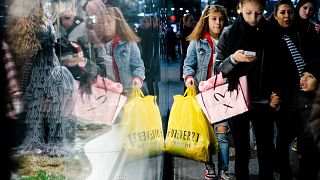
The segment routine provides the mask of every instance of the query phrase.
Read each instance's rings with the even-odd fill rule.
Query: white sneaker
[[[223,170],[218,173],[219,180],[230,180],[230,177],[228,171],[225,171]]]

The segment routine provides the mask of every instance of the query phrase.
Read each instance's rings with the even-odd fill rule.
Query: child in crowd
[[[320,80],[320,60],[312,61],[307,64],[304,69],[300,80],[301,91],[295,95],[290,105],[289,111],[289,116],[296,125],[295,132],[297,136],[297,144],[298,152],[300,156],[299,163],[299,179],[304,180],[302,179],[315,180],[320,169],[320,166],[315,166],[320,160],[320,154],[314,141],[310,130],[307,125],[310,115],[312,109],[312,105],[314,101],[319,84]]]

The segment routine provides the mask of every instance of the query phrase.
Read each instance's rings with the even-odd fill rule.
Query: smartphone
[[[256,56],[256,52],[252,51],[244,51],[244,55],[249,56]]]

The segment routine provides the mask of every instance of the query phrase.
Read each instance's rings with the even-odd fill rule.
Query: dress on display
[[[47,21],[45,30],[41,32],[37,32],[36,36],[40,43],[40,47],[35,56],[31,59],[32,67],[24,91],[25,117],[26,131],[25,138],[19,150],[26,153],[39,152],[50,155],[64,156],[63,145],[72,133],[71,121],[68,117],[66,111],[70,110],[69,103],[72,99],[72,93],[74,80],[71,73],[64,66],[60,66],[59,61],[55,53],[54,48],[55,39],[54,35],[53,28]]]

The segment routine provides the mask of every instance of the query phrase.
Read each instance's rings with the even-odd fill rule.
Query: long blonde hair
[[[118,7],[107,7],[107,14],[113,15],[116,20],[116,33],[120,35],[122,39],[128,41],[139,42],[140,40],[140,38],[134,33],[132,29],[126,21],[121,11]]]
[[[220,12],[221,12],[224,18],[225,22],[224,21],[224,26],[228,25],[228,20],[227,13],[224,7],[220,5],[207,5],[204,10],[200,18],[191,34],[186,38],[189,41],[194,40],[198,40],[202,39],[204,34],[209,33],[209,28],[208,19],[211,13]]]
[[[89,0],[91,1],[87,1],[83,8],[84,10],[94,12],[97,14],[97,17],[99,24],[95,26],[99,26],[101,27],[96,29],[99,31],[103,31],[104,23],[105,19],[106,20],[105,16],[108,15],[116,19],[116,34],[118,34],[121,36],[122,40],[128,41],[132,41],[136,42],[140,41],[140,38],[135,34],[126,21],[120,9],[117,7],[106,5],[100,0]],[[98,35],[103,34],[103,32],[97,32]],[[101,19],[101,23],[99,22]]]

